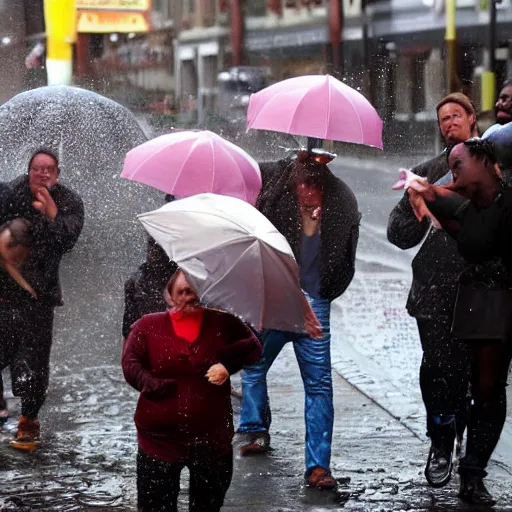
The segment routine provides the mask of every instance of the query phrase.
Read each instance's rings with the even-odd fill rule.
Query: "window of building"
[[[196,0],[183,0],[183,14],[186,15],[190,15],[195,13],[196,9]]]
[[[266,0],[252,0],[244,3],[244,11],[247,16],[266,16]]]

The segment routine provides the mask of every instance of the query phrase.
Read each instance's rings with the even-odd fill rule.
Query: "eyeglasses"
[[[33,172],[39,174],[48,173],[46,174],[51,174],[55,172],[56,172],[56,166],[45,166],[47,167],[41,166],[42,167],[36,166],[31,166],[30,169]]]
[[[332,161],[337,155],[333,153],[328,152],[317,148],[311,150],[301,149],[296,152],[297,160],[302,163],[310,159],[322,165],[325,165]]]

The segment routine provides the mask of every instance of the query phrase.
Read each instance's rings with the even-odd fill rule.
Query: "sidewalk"
[[[235,512],[243,508],[245,512],[286,512],[290,511],[317,512],[340,509],[361,512],[401,510],[418,511],[466,510],[457,499],[458,479],[457,475],[446,488],[436,491],[427,486],[423,474],[424,466],[429,445],[333,371],[334,388],[335,422],[332,461],[333,475],[343,484],[337,494],[307,489],[303,486],[304,454],[303,390],[292,347],[287,346],[269,373],[268,379],[273,418],[271,433],[274,451],[269,455],[241,458],[236,454],[234,479],[223,510]],[[509,487],[510,474],[498,465],[491,464],[488,482],[499,503],[495,510],[504,511],[512,510],[512,493]]]

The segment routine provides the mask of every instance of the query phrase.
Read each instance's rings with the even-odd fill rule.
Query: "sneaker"
[[[432,487],[437,488],[445,486],[450,481],[453,467],[453,456],[457,434],[454,415],[444,417],[440,416],[434,417],[434,425],[429,427],[429,434],[431,438],[431,447],[429,453],[425,470],[425,476],[428,482]]]
[[[315,467],[307,472],[305,476],[305,484],[309,487],[314,487],[318,489],[328,490],[332,490],[337,487],[337,483],[329,470],[321,467]]]
[[[40,426],[38,418],[28,418],[24,416],[20,416],[17,432],[15,438],[9,444],[14,448],[27,451],[31,451],[37,448],[41,444],[40,439]]]
[[[425,471],[425,476],[428,482],[432,487],[437,488],[443,487],[450,481],[453,467],[453,443],[449,444],[441,440],[434,441],[433,439],[430,450]]]
[[[471,504],[493,507],[496,502],[492,497],[484,485],[483,479],[481,476],[469,475],[460,475],[460,485],[459,498],[464,501]]]
[[[251,434],[248,442],[240,447],[240,452],[241,456],[260,454],[266,453],[270,451],[270,437],[268,432],[260,432]]]

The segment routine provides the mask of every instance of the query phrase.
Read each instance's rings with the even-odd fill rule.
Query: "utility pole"
[[[361,9],[362,31],[362,50],[363,72],[363,91],[365,96],[372,104],[374,103],[373,90],[371,76],[370,40],[369,39],[369,28],[367,8],[368,0],[361,0]]]
[[[488,51],[489,53],[487,61],[486,71],[482,73],[482,84],[481,111],[492,111],[494,107],[496,92],[496,78],[495,74],[496,66],[496,60],[495,56],[496,50],[496,0],[489,0],[489,22],[488,33],[489,37],[488,44]]]
[[[76,13],[75,0],[44,0],[44,13],[47,41],[47,52],[46,65],[48,80],[48,85],[71,85],[73,74],[73,45],[76,41]]]
[[[329,0],[328,8],[329,30],[328,59],[329,72],[335,75],[339,78],[343,75],[344,53],[343,52],[343,33],[344,19],[343,0]]]
[[[456,28],[456,0],[445,0],[446,31],[445,34],[446,62],[446,85],[448,93],[454,92],[459,89],[459,83],[457,71],[457,51]]]

